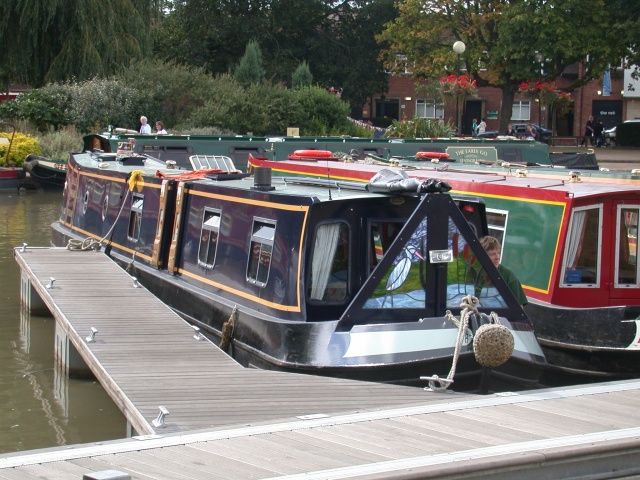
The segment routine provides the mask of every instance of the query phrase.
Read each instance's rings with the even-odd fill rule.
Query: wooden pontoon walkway
[[[128,275],[102,254],[28,248],[24,253],[16,249],[16,258],[54,314],[73,335],[74,342],[107,391],[142,435],[131,439],[5,455],[0,455],[0,480],[79,479],[92,472],[119,471],[133,479],[288,479],[375,479],[472,478],[511,479],[618,478],[640,474],[640,380],[486,396],[427,392],[417,389],[241,368],[209,342],[193,339],[193,330],[142,288],[134,288]],[[171,411],[165,427],[154,429],[150,424],[160,403]],[[88,344],[83,340],[92,325],[99,330],[95,343]],[[53,288],[44,288],[51,276],[56,278]]]
[[[15,249],[16,260],[55,318],[64,329],[82,357],[138,434],[164,433],[239,424],[249,424],[292,416],[322,414],[402,405],[440,398],[443,394],[426,395],[421,389],[244,368],[207,339],[196,340],[192,327],[145,288],[135,287],[133,279],[108,256],[94,251],[72,251],[62,248],[28,248],[23,253],[21,248]],[[170,412],[161,428],[153,427],[152,422],[158,415],[160,405]],[[98,330],[93,343],[85,342],[93,326]],[[47,288],[51,278],[55,278],[52,288]]]

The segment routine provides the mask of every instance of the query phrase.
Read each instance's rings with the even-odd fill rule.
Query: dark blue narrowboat
[[[434,388],[444,387],[453,378],[453,388],[510,389],[535,386],[547,364],[529,320],[478,243],[477,235],[487,232],[484,205],[476,199],[452,199],[445,184],[398,179],[367,185],[318,179],[272,179],[270,169],[257,169],[251,177],[236,170],[229,158],[218,156],[195,156],[189,160],[197,170],[184,170],[153,158],[124,149],[117,154],[89,150],[70,155],[60,219],[52,225],[54,244],[76,248],[92,246],[104,250],[145,286],[244,365],[313,374],[408,384],[426,384],[430,376]],[[507,345],[502,360],[482,360],[481,331],[500,330]],[[481,286],[470,277],[470,264],[484,273]],[[153,318],[142,316],[139,321],[153,323]]]

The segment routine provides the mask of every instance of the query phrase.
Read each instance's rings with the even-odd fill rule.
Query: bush
[[[352,128],[348,119],[349,105],[337,96],[321,88],[312,86],[289,91],[299,106],[290,119],[290,126],[296,126],[300,128],[301,135],[308,136],[340,135]]]
[[[616,141],[617,145],[622,146],[640,147],[640,122],[626,122],[617,125],[616,130]]]
[[[139,108],[141,95],[137,90],[126,85],[122,80],[93,79],[88,81],[66,85],[72,104],[69,115],[72,123],[79,131],[85,133],[101,131],[109,125],[118,126],[137,126]]]
[[[199,107],[194,109],[184,123],[180,125],[181,130],[191,127],[201,128],[204,127],[215,127],[230,130],[237,133],[242,130],[237,130],[242,122],[242,115],[238,112],[238,107],[247,103],[247,96],[246,92],[238,82],[230,75],[222,75],[212,80],[208,99]]]
[[[420,118],[416,118],[408,121],[394,121],[386,130],[385,137],[392,138],[428,138],[451,137],[455,130],[454,126],[443,122],[437,119]]]
[[[0,144],[0,166],[22,166],[24,160],[27,155],[32,154],[41,155],[41,149],[36,138],[22,133],[16,132],[13,141],[10,145]],[[6,138],[11,142],[13,132],[0,132],[0,137]],[[9,150],[9,156],[7,160],[7,150]]]
[[[78,152],[82,150],[83,144],[83,140],[82,136],[74,127],[70,126],[55,132],[48,133],[37,138],[39,142],[43,156],[53,160],[60,160],[67,161],[70,152]]]
[[[72,100],[69,90],[65,85],[57,84],[51,84],[41,88],[28,91],[21,94],[13,101],[3,102],[0,106],[0,117],[16,120],[19,119],[31,121],[40,131],[46,131],[49,127],[58,128],[71,122],[70,111]]]
[[[139,115],[146,115],[152,124],[157,120],[161,120],[169,130],[174,131],[178,127],[182,128],[191,122],[190,117],[198,110],[214,98],[221,98],[216,89],[222,84],[226,83],[225,79],[219,81],[200,68],[180,65],[154,60],[143,60],[132,65],[119,73],[116,77],[130,87],[136,89],[140,95],[136,113],[130,120],[129,127],[137,126]],[[199,126],[206,126],[209,124],[200,124]]]

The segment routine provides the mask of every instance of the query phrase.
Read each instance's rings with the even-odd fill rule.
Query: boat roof
[[[318,202],[340,201],[361,198],[388,197],[394,195],[382,193],[367,192],[365,183],[321,179],[309,177],[291,178],[275,176],[271,179],[272,190],[260,190],[254,188],[254,177],[246,176],[242,178],[235,176],[229,176],[227,180],[223,175],[187,180],[193,186],[201,186],[204,190],[208,186],[221,186],[243,190],[311,198]],[[178,179],[179,175],[192,173],[194,171],[178,168],[168,168],[165,163],[147,155],[134,155],[126,157],[118,156],[113,153],[91,152],[72,154],[77,163],[84,167],[93,168],[125,174],[129,174],[135,171],[140,171],[143,176],[156,177],[160,174],[165,178],[169,179],[174,176]],[[404,195],[412,193],[407,191]]]
[[[484,190],[488,187],[501,187],[528,188],[556,192],[576,198],[588,197],[607,194],[640,192],[640,184],[631,184],[613,181],[601,181],[600,179],[584,177],[581,172],[568,170],[550,175],[530,175],[526,169],[514,168],[500,170],[485,168],[470,168],[466,165],[458,165],[450,163],[433,164],[416,162],[394,166],[357,162],[347,162],[318,160],[313,162],[287,160],[274,162],[283,166],[289,165],[304,172],[315,168],[319,174],[323,172],[349,180],[358,178],[357,172],[365,173],[386,168],[405,171],[409,176],[424,178],[435,178],[449,183],[460,182],[474,183]],[[337,170],[344,170],[344,175],[339,174]]]

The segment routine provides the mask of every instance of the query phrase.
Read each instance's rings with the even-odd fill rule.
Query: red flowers
[[[457,75],[452,74],[441,77],[439,81],[443,94],[448,95],[452,95],[465,94],[472,95],[476,93],[476,81],[471,79],[471,77],[467,74]]]
[[[558,103],[569,103],[573,101],[571,94],[568,92],[562,92],[556,88],[555,82],[538,80],[536,81],[524,81],[519,84],[519,92],[524,93],[531,97],[539,99],[543,104],[550,105]]]

